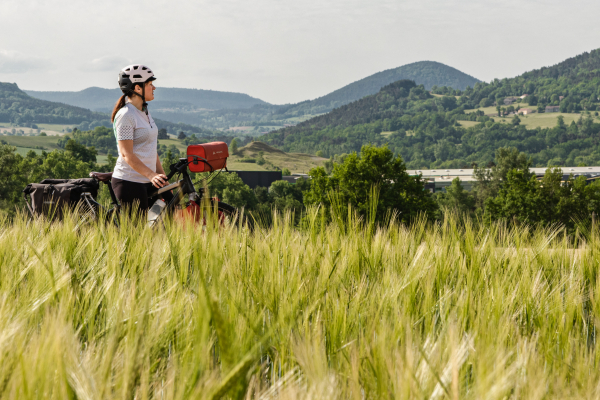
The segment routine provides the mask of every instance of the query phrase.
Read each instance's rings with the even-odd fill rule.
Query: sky
[[[117,0],[0,0],[0,82],[16,82],[21,89],[51,91],[77,91],[92,86],[115,88],[119,70],[132,62],[150,66],[157,76],[156,86],[193,88],[245,93],[274,104],[293,103],[318,97],[377,72],[418,61],[428,60],[444,63],[484,81],[519,75],[526,71],[558,63],[565,59],[600,47],[600,2],[596,0],[409,0],[185,0],[181,1],[165,0],[126,1]]]

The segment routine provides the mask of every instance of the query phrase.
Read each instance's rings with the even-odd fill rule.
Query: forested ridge
[[[161,107],[165,108],[172,107],[177,108],[183,104],[194,107],[214,110],[219,109],[249,108],[256,104],[269,104],[261,100],[250,96],[246,94],[208,90],[179,88],[164,88],[159,86],[156,90],[156,96],[157,100],[153,105],[161,101]],[[108,89],[96,87],[91,87],[83,90],[74,92],[64,91],[40,91],[26,90],[25,92],[35,98],[79,106],[98,111],[107,112],[112,110],[112,106],[122,93],[120,89]]]
[[[6,83],[0,82],[0,123],[10,123],[16,126],[28,126],[39,123],[76,125],[79,130],[85,131],[99,126],[112,127],[109,114],[91,111],[87,109],[66,104],[33,98],[23,91],[14,83]],[[158,126],[165,129],[170,133],[175,134],[182,131],[189,135],[194,134],[212,136],[215,132],[209,129],[182,123],[176,123],[154,118]]]
[[[297,125],[265,135],[262,140],[287,152],[315,153],[320,150],[324,156],[331,157],[360,150],[361,146],[368,143],[379,145],[387,143],[392,150],[403,157],[409,168],[461,168],[475,164],[484,165],[493,161],[495,149],[507,146],[514,147],[530,155],[534,167],[551,165],[568,166],[583,164],[590,165],[600,163],[600,152],[598,148],[600,125],[596,112],[600,90],[600,50],[595,50],[551,67],[525,73],[519,77],[478,84],[463,91],[442,87],[433,88],[432,92],[442,96],[433,96],[412,81],[399,81],[384,87],[375,95],[369,96]],[[536,108],[542,113],[547,105],[558,105],[562,112],[579,112],[583,115],[575,122],[567,124],[558,116],[555,127],[530,129],[522,125],[519,116],[514,117],[511,124],[501,123],[480,112],[464,112],[482,106],[489,106],[495,103],[504,107],[504,98],[528,94],[524,107]],[[459,122],[466,120],[480,122],[473,127],[462,127]]]
[[[20,90],[16,84],[6,83],[0,82],[0,122],[9,122],[17,124],[32,123],[78,124],[85,120],[87,121],[102,120],[107,118],[106,114],[97,113],[86,109],[65,104],[52,102],[33,98]]]

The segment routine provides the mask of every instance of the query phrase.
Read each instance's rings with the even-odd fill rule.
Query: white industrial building
[[[474,169],[434,169],[432,170],[425,169],[421,170],[407,170],[408,175],[420,175],[427,183],[425,187],[434,192],[445,191],[455,178],[459,178],[465,190],[471,190],[476,179],[474,175]],[[563,174],[563,178],[567,179],[571,174],[575,177],[582,175],[590,179],[600,177],[600,167],[595,166],[593,167],[561,167]],[[534,173],[539,177],[543,176],[548,168],[530,168],[530,171]]]

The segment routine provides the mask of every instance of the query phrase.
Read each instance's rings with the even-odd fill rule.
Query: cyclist
[[[112,188],[121,205],[130,207],[136,202],[141,211],[146,211],[149,207],[148,193],[153,191],[153,187],[159,188],[168,184],[167,177],[160,161],[157,151],[157,143],[158,129],[147,108],[148,102],[153,100],[155,87],[153,82],[156,78],[150,68],[140,64],[133,64],[122,69],[119,74],[118,82],[123,94],[115,105],[111,118],[118,147],[119,156],[116,163],[112,177]],[[164,197],[169,197],[170,193],[166,192]]]

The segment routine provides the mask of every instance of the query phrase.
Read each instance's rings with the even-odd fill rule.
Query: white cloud
[[[43,58],[24,54],[19,52],[0,49],[0,72],[8,74],[28,72],[34,70],[48,70],[49,62]]]
[[[119,0],[92,1],[88,0],[0,0],[0,48],[17,50],[24,53],[0,52],[0,80],[11,80],[31,90],[80,90],[90,86],[115,87],[118,70],[130,63],[141,63],[150,66],[157,76],[161,87],[188,87],[246,93],[273,103],[287,103],[318,97],[376,72],[421,60],[439,61],[483,80],[517,75],[531,69],[553,64],[598,46],[600,2],[589,0],[507,0],[501,2],[486,0],[215,0],[146,0],[141,8],[138,3]],[[14,75],[36,67],[36,73]]]
[[[119,71],[124,67],[133,63],[131,60],[121,56],[110,55],[98,58],[97,58],[81,66],[80,70],[85,71],[101,72],[112,71]]]

